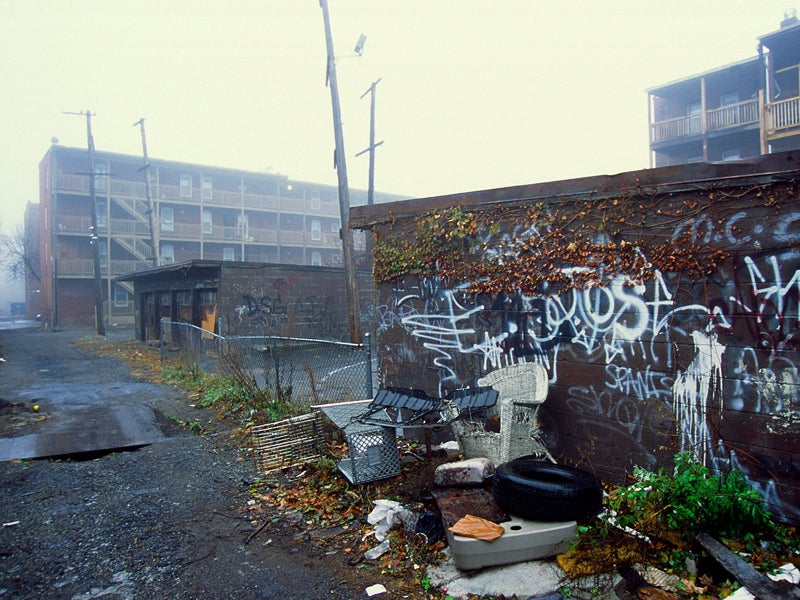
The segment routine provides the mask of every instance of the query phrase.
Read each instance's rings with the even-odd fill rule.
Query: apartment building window
[[[114,306],[117,307],[124,308],[128,306],[129,300],[129,296],[128,291],[119,284],[115,284],[114,289]]]
[[[317,251],[313,251],[311,255],[311,265],[314,266],[322,266],[321,253]]]
[[[203,209],[202,218],[202,229],[203,233],[207,234],[211,234],[213,229],[213,212],[209,209]]]
[[[105,243],[103,243],[101,239],[94,242],[98,244],[98,253],[100,262],[101,270],[106,272],[108,264],[108,249]]]
[[[161,255],[162,263],[167,264],[174,263],[175,259],[174,246],[170,244],[165,244],[161,246]]]
[[[699,134],[701,131],[701,116],[702,108],[701,103],[691,103],[686,106],[687,124],[687,134]]]
[[[331,256],[331,262],[334,264],[340,264],[341,262],[341,257],[340,253],[333,253]]]
[[[95,178],[95,190],[106,190],[108,186],[108,169],[106,164],[96,163],[94,168]]]
[[[249,237],[249,216],[246,214],[241,214],[241,213],[237,215],[237,237],[246,241],[252,241]]]
[[[107,208],[105,202],[106,201],[98,200],[95,206],[95,211],[97,223],[98,228],[106,228],[108,225],[107,212]]]
[[[319,210],[321,206],[321,195],[319,191],[312,191],[310,199],[310,208],[313,210]]]
[[[224,247],[223,250],[223,261],[234,261],[235,259],[235,252],[234,248],[230,247]]]
[[[180,177],[180,198],[192,198],[192,175],[182,174]]]
[[[729,149],[731,150],[726,150],[722,152],[722,161],[730,161],[739,160],[741,157],[739,149]]]
[[[203,200],[211,200],[213,197],[213,179],[209,176],[201,176],[201,192]]]
[[[162,206],[160,210],[161,216],[161,227],[160,227],[162,231],[174,231],[174,211],[172,207]]]
[[[322,237],[321,232],[322,227],[321,226],[321,221],[318,219],[311,219],[311,239],[315,241],[319,241]]]

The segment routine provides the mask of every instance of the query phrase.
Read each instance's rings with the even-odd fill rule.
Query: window
[[[108,263],[108,249],[105,243],[101,240],[97,240],[96,243],[98,243],[98,252],[100,263],[101,269],[106,272]]]
[[[105,228],[108,226],[107,215],[107,208],[105,202],[101,200],[96,201],[96,216],[97,224],[98,228]]]
[[[739,149],[729,149],[731,150],[726,150],[722,152],[722,161],[731,161],[738,160],[741,158]]]
[[[115,284],[114,289],[114,307],[127,307],[129,302],[129,296],[128,291],[119,284]]]
[[[332,221],[330,224],[330,232],[338,234],[339,232],[339,223],[336,221]]]
[[[310,198],[310,208],[313,210],[319,210],[321,205],[321,195],[319,191],[312,191]]]
[[[192,176],[190,175],[182,174],[180,177],[180,198],[192,198]]]
[[[234,261],[235,259],[235,252],[234,248],[230,247],[227,247],[223,248],[223,261]]]
[[[175,259],[174,246],[170,244],[166,244],[161,246],[161,263],[166,264],[174,263]]]
[[[312,266],[321,266],[322,264],[321,257],[321,253],[317,251],[313,251],[311,255],[311,262]]]
[[[213,227],[213,214],[211,210],[207,209],[203,209],[202,216],[202,232],[208,234],[212,233]]]
[[[701,115],[702,107],[700,103],[691,103],[686,106],[687,124],[687,135],[699,134],[701,131]]]
[[[209,176],[201,176],[201,194],[203,200],[211,200],[213,197],[213,179]]]
[[[174,231],[174,212],[173,208],[167,206],[163,206],[160,208],[161,220],[161,227],[160,227],[162,231]]]
[[[331,262],[334,264],[340,264],[341,262],[341,255],[338,253],[333,253],[331,256]]]
[[[319,241],[322,237],[321,232],[321,221],[318,219],[311,219],[311,239],[315,241]]]
[[[739,102],[739,97],[737,91],[732,93],[726,94],[720,96],[720,107],[730,106]]]
[[[106,190],[108,186],[108,168],[106,164],[102,163],[96,163],[94,168],[95,178],[95,190]]]
[[[249,237],[249,216],[246,214],[241,214],[241,213],[237,215],[237,237],[246,241],[252,241]]]

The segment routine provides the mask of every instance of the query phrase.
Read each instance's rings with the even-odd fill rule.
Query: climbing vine
[[[388,282],[413,273],[423,276],[437,276],[450,281],[469,282],[471,292],[496,293],[519,290],[532,295],[607,285],[620,278],[626,285],[637,285],[652,279],[657,272],[677,272],[694,279],[711,275],[730,256],[723,246],[727,218],[742,207],[740,200],[745,199],[750,206],[780,210],[779,197],[793,197],[794,191],[788,185],[776,192],[774,184],[758,186],[733,194],[717,189],[694,194],[648,196],[642,193],[550,203],[542,202],[523,204],[447,208],[416,216],[411,227],[406,223],[388,222],[376,227],[376,243],[374,247],[374,277],[379,282]]]

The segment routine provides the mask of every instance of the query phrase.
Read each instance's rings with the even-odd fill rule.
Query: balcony
[[[90,258],[59,258],[57,264],[58,277],[67,277],[90,278],[94,277],[94,261]],[[111,273],[108,272],[110,262],[104,259],[101,262],[101,273],[102,277],[113,277],[124,275],[146,270],[153,266],[151,261],[124,260],[110,260]]]
[[[759,103],[757,99],[753,99],[706,111],[706,128],[704,132],[701,114],[696,114],[652,123],[650,128],[651,144],[658,144],[692,137],[715,131],[719,131],[759,123]]]
[[[651,145],[684,139],[712,132],[725,130],[747,125],[759,124],[759,100],[749,100],[706,111],[706,130],[702,131],[702,122],[699,114],[660,121],[650,124]],[[765,135],[767,140],[796,135],[800,129],[800,96],[793,97],[765,104],[764,109],[764,119]]]
[[[765,111],[765,124],[766,134],[768,139],[773,139],[797,133],[797,128],[800,127],[800,97],[794,97],[783,100],[767,104]]]

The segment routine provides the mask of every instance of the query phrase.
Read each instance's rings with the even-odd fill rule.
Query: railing
[[[152,267],[152,261],[128,260],[113,260],[101,259],[101,273],[102,277],[125,275],[146,270]],[[90,258],[59,258],[57,262],[57,273],[59,277],[94,277],[94,261]],[[111,269],[109,274],[109,264]]]
[[[707,127],[709,131],[720,130],[747,124],[757,123],[759,120],[758,100],[749,100],[711,110],[707,112]]]
[[[160,324],[161,358],[166,361],[170,356],[176,356],[197,368],[209,372],[223,372],[227,375],[234,373],[242,375],[262,389],[266,390],[272,399],[304,404],[325,404],[373,397],[372,355],[368,335],[363,345],[327,340],[271,336],[238,336],[224,337],[190,324],[161,319]]]
[[[770,103],[766,107],[766,129],[769,134],[773,134],[781,131],[787,129],[800,126],[800,96]]]
[[[111,276],[127,275],[133,273],[140,272],[152,268],[153,264],[152,260],[148,261],[134,260],[111,260]]]
[[[92,277],[94,273],[94,263],[93,259],[67,258],[59,258],[57,261],[57,268],[58,276]]]

